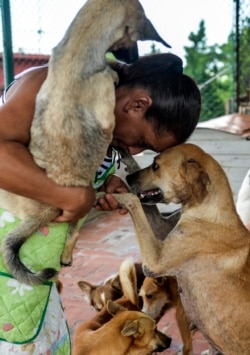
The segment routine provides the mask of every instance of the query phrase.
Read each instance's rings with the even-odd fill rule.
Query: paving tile
[[[74,251],[72,267],[65,267],[60,273],[60,279],[63,283],[62,300],[63,305],[71,333],[73,334],[75,326],[82,322],[89,320],[96,314],[96,311],[86,303],[82,296],[79,288],[77,282],[84,279],[94,284],[101,282],[111,275],[116,274],[122,261],[127,257],[132,256],[135,261],[140,261],[140,255],[136,239],[132,222],[129,214],[121,215],[117,212],[112,212],[108,213],[102,213],[93,220],[89,220],[82,228]],[[162,318],[158,324],[159,329],[172,338],[172,343],[169,349],[160,354],[171,355],[179,354],[182,346],[182,342],[177,324],[175,318],[175,310],[173,309],[166,314]],[[208,348],[208,344],[200,333],[196,332],[193,342],[194,350],[193,355],[200,355],[200,353]]]

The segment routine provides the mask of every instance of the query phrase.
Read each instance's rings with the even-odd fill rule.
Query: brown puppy
[[[192,354],[192,332],[190,329],[190,322],[187,317],[181,302],[180,295],[178,290],[178,286],[177,282],[175,278],[170,276],[163,277],[155,278],[147,277],[146,276],[140,290],[139,295],[142,299],[142,305],[143,303],[142,311],[151,317],[158,322],[165,313],[172,308],[175,308],[176,312],[176,318],[182,339],[183,343],[182,354],[184,355],[188,355]]]
[[[151,23],[146,17],[143,9],[138,0],[88,0],[78,13],[61,41],[54,49],[50,59],[47,77],[37,96],[35,114],[31,129],[31,138],[29,149],[36,163],[45,170],[48,176],[58,184],[64,186],[89,186],[98,167],[102,162],[111,140],[115,121],[114,112],[115,102],[114,73],[106,61],[106,51],[133,47],[137,40],[155,40],[169,46],[157,33]],[[19,251],[23,243],[37,230],[53,220],[60,214],[59,210],[32,200],[0,190],[0,206],[20,218],[22,222],[6,236],[2,248],[4,261],[9,271],[18,281],[28,284],[41,284],[57,274],[56,270],[49,268],[44,269],[36,273],[31,272],[20,260]],[[71,263],[71,254],[78,235],[76,223],[69,230],[65,253],[62,258],[62,264],[67,265]]]
[[[79,281],[77,284],[81,290],[82,295],[85,300],[89,305],[94,307],[97,311],[101,310],[107,302],[109,300],[113,301],[123,296],[122,287],[120,281],[119,274],[110,277],[103,282],[99,284],[93,284],[87,281],[83,280]]]
[[[115,355],[119,354],[134,355],[146,355],[151,354],[155,351],[162,351],[170,346],[171,339],[164,334],[157,330],[154,320],[141,312],[128,310],[120,305],[119,304],[108,301],[107,305],[107,309],[111,316],[114,316],[109,321],[99,327],[97,323],[92,321],[84,323],[77,328],[74,335],[73,355],[95,355],[99,353],[103,355]]]
[[[243,224],[236,211],[231,189],[227,177],[218,162],[197,146],[190,144],[183,144],[165,151],[156,157],[152,165],[129,177],[128,181],[138,193],[142,202],[155,203],[182,203],[182,214],[176,226],[163,241],[157,239],[148,222],[142,209],[140,200],[133,194],[120,194],[115,196],[120,203],[129,209],[133,220],[144,265],[144,272],[149,276],[157,277],[167,275],[176,276],[184,308],[190,320],[203,334],[214,349],[222,353],[233,355],[248,355],[250,346],[250,324],[249,320],[250,306],[250,234]]]
[[[123,261],[120,266],[120,269],[118,274],[110,277],[101,284],[92,284],[89,282],[82,280],[77,283],[81,291],[84,298],[88,304],[92,306],[99,312],[106,304],[108,300],[114,301],[123,296],[123,289],[127,289],[130,284],[134,289],[133,293],[138,294],[141,286],[145,277],[142,270],[142,263],[134,263],[131,258],[128,258]]]

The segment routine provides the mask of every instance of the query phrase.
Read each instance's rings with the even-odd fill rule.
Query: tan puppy
[[[134,223],[144,265],[144,272],[149,276],[157,277],[167,275],[176,276],[184,308],[190,320],[203,334],[211,345],[213,349],[225,354],[236,355],[248,355],[250,347],[250,324],[249,320],[250,308],[250,233],[245,227],[237,214],[229,182],[222,168],[213,158],[198,147],[192,144],[183,144],[165,151],[156,157],[152,165],[129,177],[128,181],[138,193],[142,202],[155,203],[159,202],[166,203],[182,203],[182,214],[176,226],[163,241],[157,240],[146,218],[141,206],[140,200],[133,194],[120,194],[115,196],[120,203],[129,209]]]
[[[105,55],[107,51],[117,50],[134,46],[137,40],[144,40],[149,39],[158,41],[168,46],[159,36],[145,14],[138,0],[88,0],[78,13],[60,43],[54,48],[49,64],[48,75],[37,96],[35,115],[31,130],[31,141],[29,147],[36,163],[46,171],[47,175],[59,185],[68,186],[88,186],[105,155],[108,146],[112,139],[112,135],[115,122],[114,112],[115,102],[114,73],[106,62]],[[0,195],[0,206],[12,213],[23,221],[19,226],[6,236],[2,249],[5,264],[14,277],[21,282],[29,284],[40,284],[56,275],[56,270],[49,268],[33,273],[23,265],[19,258],[19,249],[25,241],[29,237],[41,227],[51,221],[61,212],[57,209],[1,190]],[[72,225],[69,234],[68,248],[62,258],[62,264],[71,264],[71,253],[78,235],[76,225]]]
[[[139,295],[142,299],[143,306],[141,311],[152,317],[157,323],[165,313],[172,308],[175,308],[176,312],[176,318],[178,326],[183,342],[182,355],[188,355],[192,354],[192,332],[190,329],[191,324],[187,317],[183,307],[181,301],[178,289],[178,285],[176,279],[170,276],[163,277],[155,278],[147,277],[146,276],[140,290]]]
[[[146,355],[151,354],[155,351],[162,351],[170,346],[171,339],[164,334],[157,330],[154,320],[141,312],[128,310],[120,305],[119,304],[108,301],[107,308],[108,312],[114,317],[107,322],[99,327],[95,322],[91,321],[84,323],[77,328],[74,335],[73,355],[95,355],[99,353],[103,355],[115,355],[119,354],[134,355]]]

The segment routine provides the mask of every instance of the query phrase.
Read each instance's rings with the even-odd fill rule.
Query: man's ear
[[[126,104],[124,110],[125,108],[125,112],[128,112],[129,110],[146,112],[148,108],[152,105],[152,100],[150,96],[144,95],[140,95],[142,96],[137,96],[132,99],[128,102]]]

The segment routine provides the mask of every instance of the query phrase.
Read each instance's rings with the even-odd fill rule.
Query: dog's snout
[[[157,352],[161,352],[170,347],[172,340],[172,339],[165,334],[161,332],[158,332],[159,342],[157,345],[157,349],[156,350]]]
[[[126,178],[127,181],[130,187],[134,187],[132,186],[135,185],[137,178],[138,173],[136,171],[135,173],[127,175]]]

